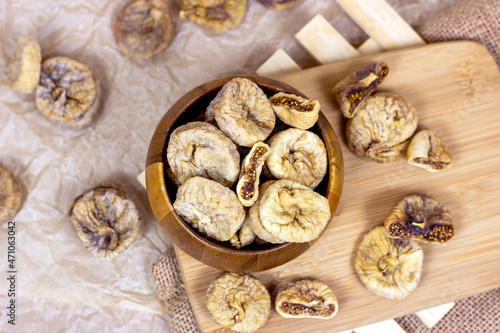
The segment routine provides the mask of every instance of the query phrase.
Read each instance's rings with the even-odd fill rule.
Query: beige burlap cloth
[[[500,66],[500,0],[465,0],[437,17],[425,23],[418,31],[427,42],[434,42],[454,40],[472,40],[484,44],[493,55],[498,65]],[[425,327],[416,316],[410,315],[395,319],[408,333],[426,332],[497,332],[500,328],[500,288],[459,301],[455,306],[432,330]],[[196,333],[200,331],[192,310],[173,249],[170,249],[152,265],[152,274],[159,296],[165,302],[165,310],[174,333]]]

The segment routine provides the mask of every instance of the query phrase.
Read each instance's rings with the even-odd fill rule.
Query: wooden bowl
[[[176,197],[177,188],[170,180],[166,173],[167,162],[166,153],[168,143],[171,132],[180,125],[196,120],[203,120],[205,109],[225,83],[234,77],[223,77],[198,86],[179,99],[168,111],[160,121],[154,133],[149,146],[146,165],[146,177],[147,191],[151,207],[157,220],[176,246],[194,258],[217,269],[234,272],[250,272],[266,270],[283,264],[297,257],[309,249],[317,239],[306,243],[299,243],[271,244],[258,247],[256,245],[238,250],[230,247],[226,244],[205,238],[193,228],[182,220],[172,207]],[[320,135],[325,143],[329,160],[328,170],[327,174],[316,190],[328,199],[330,206],[332,219],[338,205],[343,185],[343,158],[337,137],[324,115],[320,113],[319,119],[316,125],[310,130]],[[295,89],[281,82],[267,78],[256,76],[238,76],[247,78],[253,81],[269,96],[282,91],[306,97]]]

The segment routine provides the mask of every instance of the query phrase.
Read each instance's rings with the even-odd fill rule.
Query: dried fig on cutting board
[[[200,177],[191,177],[178,188],[176,199],[173,205],[174,209],[184,221],[190,224],[200,232],[214,239],[221,241],[227,241],[231,239],[241,226],[245,218],[245,211],[238,199],[235,193],[228,188],[214,181]]]
[[[336,84],[333,90],[336,100],[344,117],[348,118],[352,118],[355,114],[360,106],[365,102],[366,98],[372,94],[389,72],[389,66],[384,62],[377,62],[351,74]]]
[[[20,186],[17,180],[11,172],[7,169],[1,166],[0,167],[0,225],[7,222],[12,220],[19,210],[21,206],[22,200],[22,191]]]
[[[220,129],[234,142],[240,146],[251,147],[257,142],[265,140],[274,128],[276,119],[270,102],[265,94],[260,87],[249,79],[243,78],[233,78],[225,84],[208,106],[205,116],[209,118],[213,115]]]
[[[383,226],[378,226],[371,230],[363,239],[358,249],[355,261],[355,268],[362,282],[368,290],[380,296],[393,299],[400,299],[404,298],[417,288],[422,273],[423,255],[423,251],[417,243],[405,240],[396,240],[388,237]]]
[[[293,128],[279,132],[272,137],[268,143],[271,149],[271,152],[266,161],[267,166],[274,177],[278,179],[289,179],[314,189],[323,179],[327,172],[328,160],[326,148],[323,142],[319,136],[311,132]]]
[[[335,316],[338,311],[338,301],[332,290],[325,284],[319,281],[315,280],[304,279],[290,284],[284,288],[279,290],[275,303],[277,312],[282,316],[286,318],[306,318],[329,319]]]
[[[130,3],[121,10],[116,19],[114,27],[114,34],[115,40],[120,50],[124,55],[134,59],[146,59],[162,52],[170,45],[174,36],[175,28],[175,24],[167,4],[162,0],[137,0]]]
[[[186,18],[206,29],[215,33],[222,33],[232,29],[238,26],[244,17],[247,7],[247,0],[182,0],[182,7],[179,14],[180,18]]]
[[[14,90],[26,93],[30,93],[34,90],[38,83],[40,75],[41,63],[41,47],[35,38],[29,35],[24,35],[18,40],[15,51],[10,61],[8,69],[8,79],[9,87]]]
[[[392,93],[380,92],[367,97],[364,104],[359,109],[353,118],[349,119],[347,126],[346,135],[349,148],[358,156],[365,159],[381,163],[394,161],[405,155],[410,138],[416,129],[417,125],[417,115],[413,106],[407,101],[401,97]]]
[[[455,234],[455,230],[452,219],[451,213],[445,207],[435,200],[422,195],[412,195],[406,197],[393,208],[384,223],[386,231],[389,237],[401,239],[408,239],[425,242],[433,242],[443,244],[449,241]]]
[[[108,260],[113,259],[129,247],[141,237],[143,227],[143,223],[140,214],[133,201],[123,192],[108,186],[103,186],[91,190],[78,197],[70,210],[70,220],[78,236],[87,249],[96,256]]]
[[[270,313],[271,301],[269,293],[259,280],[248,274],[225,273],[213,281],[209,286],[207,292],[207,309],[211,316],[217,323],[234,331],[239,332],[250,333],[255,331],[262,327],[266,323]]]
[[[269,97],[273,108],[279,119],[286,124],[293,127],[305,130],[311,128],[317,121],[319,116],[319,112],[321,108],[319,101],[315,100],[309,100],[296,95],[281,92]]]
[[[178,184],[182,184],[188,179],[195,176],[199,176],[216,181],[224,186],[231,187],[237,179],[240,172],[240,157],[235,144],[213,125],[203,122],[190,122],[190,123],[180,126],[173,131],[170,137],[167,148],[167,157],[168,163],[174,176],[174,183]]]
[[[266,230],[278,239],[288,242],[295,242],[299,243],[308,242],[318,237],[325,228],[331,216],[328,200],[308,187],[290,180],[283,179],[275,182],[265,191],[260,201],[259,213],[261,224]]]
[[[436,132],[431,130],[422,130],[415,135],[410,141],[407,152],[407,160],[409,164],[422,168],[430,172],[435,172],[446,169],[451,168],[454,162],[453,158],[439,136],[438,136]]]
[[[86,65],[71,59],[64,57],[56,57],[45,60],[42,64],[40,78],[36,93],[36,101],[37,107],[43,115],[49,120],[76,128],[81,128],[90,125],[100,106],[100,89],[99,82],[93,73]]]

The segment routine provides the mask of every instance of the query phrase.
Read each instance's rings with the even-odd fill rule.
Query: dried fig
[[[166,3],[162,0],[137,0],[128,4],[121,10],[116,19],[114,27],[114,34],[115,40],[120,50],[124,55],[134,59],[146,59],[162,52],[170,45],[174,36],[175,26],[171,13]]]
[[[376,62],[369,65],[369,66],[351,74],[336,84],[333,90],[337,102],[344,117],[348,118],[352,118],[368,96],[379,86],[382,81],[389,73],[389,66],[384,62]]]
[[[307,186],[314,188],[322,181],[327,171],[328,161],[327,152],[324,144],[319,136],[311,132],[292,128],[279,132],[272,137],[268,143],[272,151],[265,162],[274,177],[280,179],[289,179]]]
[[[207,309],[211,316],[217,323],[234,331],[239,332],[250,333],[255,331],[262,327],[266,323],[270,313],[271,301],[269,293],[259,280],[248,274],[226,273],[213,281],[209,286],[207,292]]]
[[[388,237],[383,226],[378,226],[370,231],[363,239],[359,247],[355,260],[355,268],[361,280],[367,289],[380,296],[393,299],[400,299],[404,298],[417,288],[422,273],[423,251],[417,243],[403,240],[394,240]]]
[[[204,122],[190,122],[190,123],[180,126],[173,131],[170,137],[167,148],[167,159],[175,178],[174,184],[182,184],[188,179],[195,176],[199,176],[216,181],[224,186],[231,187],[238,177],[240,170],[240,157],[235,144],[214,126]]]
[[[258,199],[250,209],[249,212],[249,222],[250,226],[256,235],[258,237],[262,240],[268,243],[278,244],[285,243],[285,242],[267,231],[262,225],[260,218],[260,201],[264,193],[269,187],[271,185],[277,181],[274,180],[270,180],[261,185],[259,189],[259,194]]]
[[[0,167],[0,225],[7,222],[12,220],[19,210],[21,206],[22,200],[22,191],[20,186],[18,182],[12,173],[7,169],[1,166]]]
[[[29,35],[24,35],[18,40],[15,51],[9,64],[8,71],[8,79],[9,87],[14,90],[26,93],[30,93],[34,90],[38,83],[40,75],[41,63],[41,49],[39,44],[35,38]]]
[[[408,239],[425,242],[434,242],[443,244],[449,241],[455,235],[455,230],[450,212],[445,207],[435,200],[422,195],[412,195],[406,197],[394,207],[384,223],[386,231],[389,237],[401,239]]]
[[[87,66],[74,60],[64,57],[55,57],[46,60],[42,63],[40,80],[36,92],[36,99],[37,107],[44,116],[49,120],[67,125],[76,128],[81,128],[90,124],[98,111],[100,104],[100,87],[97,79]]]
[[[127,197],[125,193],[108,186],[100,186],[85,193],[76,199],[70,211],[70,220],[78,236],[88,250],[96,256],[108,260],[113,259],[133,244],[142,235],[143,223],[140,214],[133,201]]]
[[[308,318],[329,319],[335,316],[338,311],[338,301],[332,290],[325,284],[319,281],[315,280],[304,279],[293,283],[284,288],[279,291],[275,302],[277,312],[282,316],[286,318]]]
[[[305,1],[303,0],[258,0],[259,3],[268,8],[280,11],[294,8],[298,6]]]
[[[211,102],[207,109],[207,114],[215,114],[215,119],[220,129],[234,142],[241,146],[248,147],[252,147],[256,142],[263,141],[269,136],[275,125],[275,118],[272,106],[266,95],[255,83],[248,79],[244,78],[234,78],[226,83]]]
[[[299,243],[308,242],[318,237],[325,228],[331,216],[329,204],[327,199],[310,188],[290,180],[282,179],[272,184],[264,193],[260,201],[259,213],[262,226],[271,234],[281,240],[288,242],[295,242]]]
[[[180,18],[186,18],[206,29],[215,33],[222,33],[232,29],[239,25],[245,14],[247,6],[247,0],[182,0],[182,8],[179,14]]]
[[[398,159],[405,154],[409,141],[417,126],[417,116],[415,110],[412,105],[401,97],[397,95],[389,93],[382,92],[368,96],[355,115],[348,121],[346,135],[349,148],[358,156],[365,159],[381,163],[390,162]]]
[[[286,124],[296,128],[305,130],[310,128],[318,121],[319,112],[321,108],[320,103],[316,100],[312,101],[293,94],[289,94],[281,92],[272,96],[270,99],[272,106],[278,118]]]
[[[438,136],[436,132],[431,130],[422,130],[415,135],[410,141],[407,152],[407,159],[409,164],[419,167],[431,172],[436,172],[441,170],[450,168],[454,162],[453,158],[439,136]]]
[[[228,188],[214,181],[200,177],[191,177],[178,188],[176,199],[173,205],[175,210],[183,220],[191,225],[207,236],[220,241],[227,241],[231,239],[241,226],[245,217],[245,211],[238,199],[235,193]]]
[[[230,240],[231,245],[235,247],[237,249],[247,246],[253,242],[256,237],[256,235],[253,231],[250,225],[250,221],[248,213],[241,227],[240,228]]]
[[[253,205],[259,196],[259,182],[261,171],[266,159],[271,151],[269,146],[262,142],[256,142],[253,146],[249,153],[244,159],[241,168],[240,176],[236,188],[236,192],[240,201],[245,207],[249,207]]]

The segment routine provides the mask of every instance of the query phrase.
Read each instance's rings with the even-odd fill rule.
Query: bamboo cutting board
[[[278,284],[301,278],[314,278],[324,282],[332,288],[339,301],[339,312],[332,320],[284,319],[272,309],[268,322],[259,332],[332,332],[346,330],[397,317],[492,289],[500,286],[500,157],[500,76],[497,66],[485,48],[473,42],[451,42],[364,56],[285,75],[276,78],[301,91],[310,98],[319,100],[324,114],[331,123],[341,143],[345,166],[344,188],[340,203],[332,222],[319,241],[302,256],[280,267],[254,274],[273,293]],[[442,138],[456,160],[451,170],[433,173],[408,165],[405,160],[384,164],[367,162],[354,156],[345,144],[344,131],[345,124],[331,94],[331,89],[343,76],[372,62],[384,60],[390,65],[390,73],[379,89],[402,95],[415,106],[419,119],[418,129],[434,129]],[[373,294],[363,287],[354,269],[354,257],[362,237],[374,226],[382,224],[389,211],[405,196],[414,193],[426,194],[443,203],[452,213],[456,227],[456,237],[444,246],[424,244],[424,264],[422,278],[416,291],[403,300],[389,300]],[[222,272],[202,264],[176,249],[192,305],[203,332],[214,332],[221,327],[210,318],[205,306],[206,291],[208,284]]]

